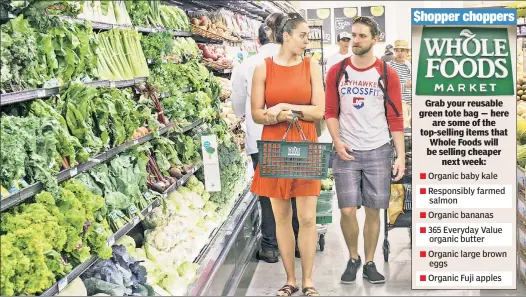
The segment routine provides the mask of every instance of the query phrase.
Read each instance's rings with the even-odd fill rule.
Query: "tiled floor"
[[[386,296],[390,295],[397,296],[487,296],[526,296],[526,289],[521,283],[517,290],[411,290],[411,247],[409,239],[408,229],[395,229],[389,232],[389,240],[391,248],[389,263],[384,262],[382,249],[383,235],[383,229],[380,238],[375,259],[378,270],[386,276],[386,284],[374,285],[362,280],[361,268],[358,273],[357,282],[352,285],[344,285],[339,282],[347,261],[347,249],[340,228],[338,210],[334,204],[333,224],[328,226],[325,250],[317,253],[314,271],[314,278],[316,286],[322,296]],[[246,278],[240,285],[238,295],[255,296],[275,296],[277,289],[283,285],[286,278],[285,272],[281,262],[274,264],[268,264],[260,261],[254,269],[247,269]],[[297,278],[301,281],[301,271],[300,260],[296,259]],[[364,212],[362,208],[358,213],[361,229],[365,218]],[[360,235],[359,249],[363,252],[363,241]],[[303,294],[297,292],[298,296]]]
[[[314,278],[316,286],[322,296],[400,296],[404,295],[423,296],[526,296],[526,288],[520,281],[518,285],[518,290],[422,290],[411,290],[411,247],[408,229],[395,229],[389,232],[389,240],[391,249],[389,263],[384,262],[382,249],[383,235],[383,227],[379,240],[375,260],[378,270],[386,275],[386,284],[374,285],[362,280],[361,268],[358,273],[357,282],[352,285],[344,285],[339,282],[347,261],[347,249],[339,226],[339,212],[335,203],[333,207],[333,223],[328,226],[325,250],[317,253],[314,270]],[[244,296],[275,296],[277,290],[284,284],[286,277],[281,261],[275,264],[268,264],[264,262],[253,262],[247,269],[243,280],[240,284],[237,295]],[[358,211],[358,220],[362,231],[365,216],[363,209]],[[301,271],[300,260],[296,259],[297,278],[301,281]],[[331,141],[326,132],[319,141]],[[359,250],[363,252],[363,240],[360,234]],[[295,295],[302,295],[298,291]]]

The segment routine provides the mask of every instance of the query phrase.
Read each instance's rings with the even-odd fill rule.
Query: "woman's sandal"
[[[285,285],[279,290],[277,296],[293,296],[291,295],[299,291],[299,288],[291,285]],[[285,294],[280,295],[281,292]]]
[[[320,296],[320,295],[317,290],[313,287],[306,287],[302,289],[304,296]]]

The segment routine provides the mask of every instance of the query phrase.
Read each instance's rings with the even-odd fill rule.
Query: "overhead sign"
[[[346,32],[351,33],[352,29],[353,20],[358,14],[358,7],[346,7],[344,8],[334,8],[334,23],[335,41],[337,41],[337,36],[342,32]]]
[[[386,40],[386,29],[385,10],[385,6],[363,6],[365,7],[361,7],[361,15],[371,17],[378,23],[380,31],[381,31],[380,36],[379,42],[385,42]]]
[[[322,8],[318,9],[307,9],[307,21],[322,21],[322,31],[323,29],[322,36],[323,44],[328,44],[328,45],[332,44],[332,30],[331,9],[329,8]]]

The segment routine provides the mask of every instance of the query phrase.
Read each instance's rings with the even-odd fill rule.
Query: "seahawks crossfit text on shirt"
[[[383,61],[377,58],[375,63],[369,67],[361,69],[353,65],[350,58],[346,58],[344,67],[348,75],[348,81],[342,74],[336,90],[336,79],[339,69],[336,65],[330,69],[327,77],[326,98],[326,119],[333,118],[339,118],[340,134],[341,140],[355,150],[370,150],[375,149],[389,142],[389,131],[403,131],[403,124],[400,81],[397,72],[391,67],[387,66],[388,94],[399,113],[398,117],[391,105],[387,103],[387,121],[386,121],[383,92],[378,85],[378,81],[383,70]],[[336,92],[340,92],[340,104]]]

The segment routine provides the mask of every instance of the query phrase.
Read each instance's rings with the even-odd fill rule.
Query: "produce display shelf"
[[[195,42],[199,43],[216,44],[221,44],[226,40],[215,39],[198,35],[197,34],[193,34],[192,37],[195,41]]]
[[[113,24],[95,21],[93,21],[77,18],[73,18],[65,16],[60,16],[61,19],[70,21],[76,23],[83,23],[87,21],[91,23],[93,29],[100,30],[110,30],[115,28],[126,29],[134,29],[139,32],[146,33],[154,33],[168,30],[163,28],[157,28],[137,26],[117,24]],[[189,31],[176,31],[170,30],[168,31],[172,31],[175,37],[192,37],[192,33]]]
[[[214,73],[221,74],[228,74],[232,73],[232,69],[231,68],[223,69],[217,69],[210,67],[207,68],[211,69]]]
[[[93,257],[72,269],[73,270],[63,278],[57,282],[47,290],[39,296],[53,296],[57,294],[61,291],[67,286],[69,282],[75,279],[96,263],[100,259],[94,255]]]
[[[152,59],[147,59],[147,64],[150,65],[154,65],[155,63],[156,62]],[[170,61],[170,63],[175,64],[179,64],[183,63],[183,60],[178,60],[180,61]],[[167,64],[168,63],[168,59],[164,58],[161,61],[161,63]]]
[[[46,98],[60,93],[60,87],[52,87],[50,88],[41,88],[8,93],[0,94],[0,106],[1,106],[42,98]],[[138,83],[147,81],[147,77],[138,77],[138,78],[116,81],[103,80],[84,83],[86,85],[96,87],[115,87],[120,88],[133,86]]]
[[[165,31],[170,31],[173,33],[174,37],[192,37],[192,33],[189,31],[177,31],[169,30],[162,28],[153,28],[147,27],[135,26],[134,28],[138,31],[144,33],[153,33]]]
[[[77,266],[68,274],[39,296],[54,296],[61,292],[66,287],[68,283],[83,274],[89,268],[100,260],[98,257],[95,256]],[[161,201],[169,194],[185,184],[194,173],[201,168],[201,164],[194,166],[191,172],[185,175],[176,183],[174,187],[170,188],[164,193],[162,197],[155,200],[147,207],[141,211],[142,216],[146,216],[155,208],[161,205]],[[123,236],[127,234],[138,224],[142,221],[137,215],[132,221],[124,226],[116,232],[108,239],[107,243],[110,247]]]
[[[183,93],[192,92],[195,90],[191,87],[184,87],[179,90]],[[173,96],[173,93],[171,92],[164,92],[160,94],[160,98],[164,98],[168,97]]]
[[[209,237],[209,241],[201,250],[198,256],[194,259],[193,263],[198,263],[202,262],[204,258],[211,249],[212,247],[211,243],[214,242],[218,235],[220,230],[224,227],[228,219],[227,218],[221,225],[217,227],[210,233]],[[249,192],[251,187],[251,183],[249,183],[242,193],[239,194],[238,198],[234,204],[231,211],[229,215],[229,217],[234,213],[239,206],[242,201],[243,201],[243,197],[247,196]]]
[[[166,195],[168,195],[175,191],[187,182],[189,178],[195,174],[203,165],[202,164],[198,164],[194,166],[193,167],[190,172],[189,172],[180,179],[175,183],[168,187],[163,194]]]
[[[87,162],[80,164],[76,167],[64,170],[57,174],[57,179],[59,183],[89,170],[98,164],[103,163],[122,152],[136,145],[150,141],[155,138],[153,132],[135,140],[129,141],[107,151],[99,154],[91,158]],[[22,190],[9,196],[6,198],[0,201],[0,213],[10,208],[15,206],[39,193],[43,189],[43,185],[39,181]],[[203,123],[203,119],[200,119],[182,129],[179,133],[184,133],[193,129]],[[172,126],[165,126],[159,130],[159,135],[163,135],[169,132],[169,131]]]
[[[202,252],[195,262],[200,265],[197,275],[197,279],[195,283],[190,286],[187,291],[187,296],[234,296],[225,292],[233,290],[233,284],[239,282],[240,271],[243,271],[243,267],[247,262],[249,256],[256,246],[258,235],[257,228],[253,223],[257,223],[259,210],[257,209],[258,203],[254,196],[250,191],[250,183],[246,188],[234,204],[228,217]]]

